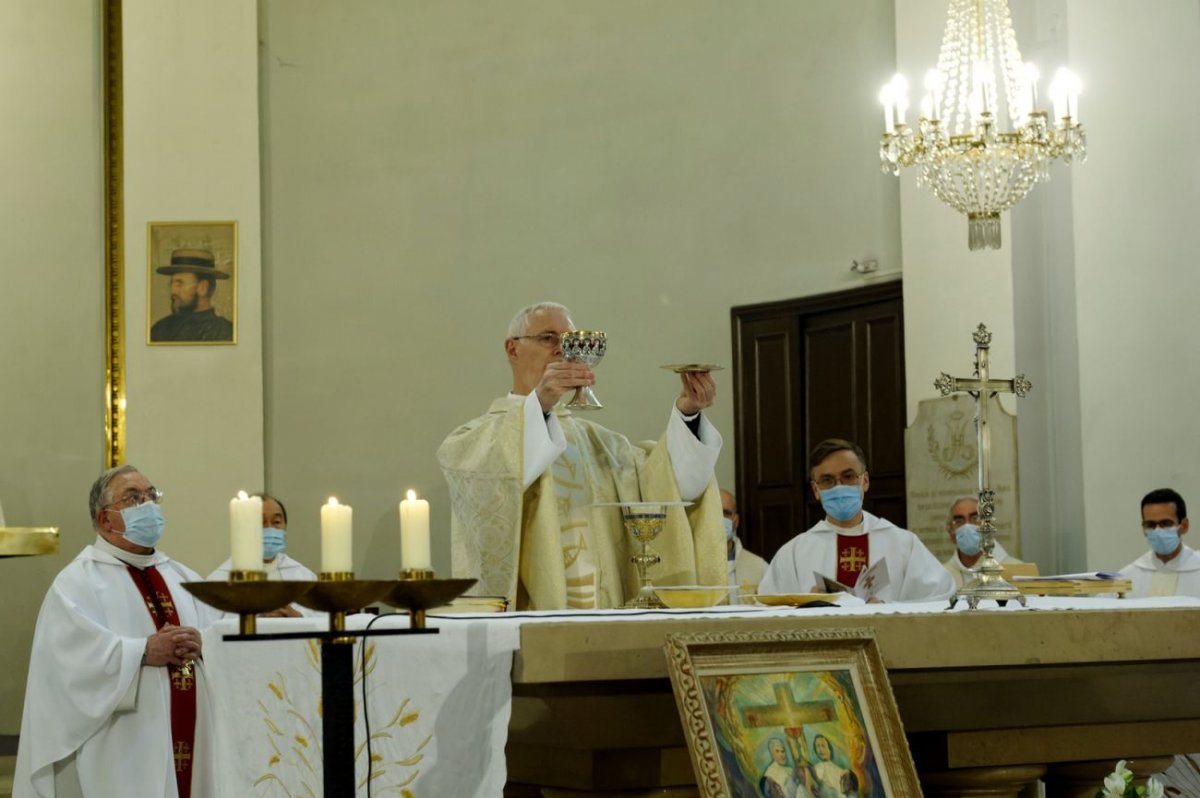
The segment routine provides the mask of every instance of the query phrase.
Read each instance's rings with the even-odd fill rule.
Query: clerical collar
[[[161,555],[156,551],[146,555],[132,553],[115,546],[98,534],[94,546],[98,549],[129,565],[142,569],[154,564],[162,559]]]
[[[826,524],[839,535],[852,536],[857,536],[865,533],[865,516],[864,521],[853,527],[847,528],[838,527],[826,521]]]

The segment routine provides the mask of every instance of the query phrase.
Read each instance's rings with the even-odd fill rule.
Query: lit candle
[[[239,491],[238,495],[230,502],[231,571],[263,571],[262,514],[262,500],[258,497],[249,497],[245,491]]]
[[[1055,120],[1059,121],[1070,115],[1068,103],[1068,84],[1071,74],[1061,67],[1056,73],[1050,86],[1049,91],[1054,110]]]
[[[931,112],[928,118],[932,120],[938,120],[940,115],[941,95],[944,84],[944,78],[938,70],[929,70],[926,74],[924,80],[924,85],[931,99]]]
[[[321,536],[322,546],[321,569],[323,573],[352,572],[352,506],[339,504],[335,497],[331,497],[326,505],[321,506]]]
[[[408,490],[406,499],[401,501],[399,507],[401,531],[401,564],[404,569],[419,570],[431,570],[429,519],[429,501],[417,499],[415,491]]]
[[[884,108],[885,120],[885,132],[892,135],[895,131],[893,119],[893,91],[890,83],[884,85],[881,89],[879,95],[879,99]]]
[[[893,90],[893,97],[895,104],[895,124],[898,126],[906,124],[906,116],[909,103],[908,96],[908,85],[907,81],[902,74],[897,73],[893,78],[892,82]]]
[[[1029,114],[1037,110],[1037,82],[1040,76],[1038,69],[1031,61],[1024,64],[1024,73],[1028,86]]]

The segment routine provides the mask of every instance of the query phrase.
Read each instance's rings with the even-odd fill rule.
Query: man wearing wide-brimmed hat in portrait
[[[151,342],[233,341],[233,323],[218,315],[212,305],[212,300],[218,281],[228,279],[230,275],[216,268],[213,252],[202,249],[177,249],[172,251],[170,264],[158,267],[157,273],[171,276],[171,314],[155,322],[150,331]]]

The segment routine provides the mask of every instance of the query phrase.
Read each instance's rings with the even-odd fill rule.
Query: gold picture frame
[[[147,292],[146,341],[148,345],[235,345],[237,341],[237,308],[238,282],[236,221],[149,222],[147,226]]]
[[[808,629],[795,631],[707,633],[669,635],[666,642],[668,669],[702,798],[739,798],[743,796],[804,795],[795,785],[802,784],[814,795],[853,795],[862,798],[900,798],[922,794],[883,662],[871,629]]]

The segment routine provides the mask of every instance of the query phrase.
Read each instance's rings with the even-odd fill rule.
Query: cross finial
[[[977,329],[973,334],[973,339],[978,346],[985,347],[990,346],[991,334],[984,324],[980,323]]]

